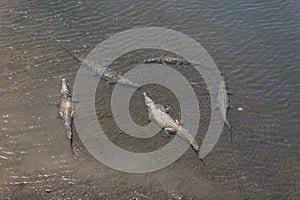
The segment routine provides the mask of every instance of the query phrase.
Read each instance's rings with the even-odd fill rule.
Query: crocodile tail
[[[226,126],[227,126],[230,131],[231,129],[231,125],[230,125],[228,120],[226,116],[225,119],[225,121],[224,119]]]
[[[67,136],[71,141],[72,137],[72,130],[71,119],[67,120],[66,119],[64,126],[65,124],[65,132]]]
[[[64,48],[65,52],[71,56],[73,58],[80,64],[82,64],[84,60],[83,58],[77,56],[69,50]]]
[[[199,152],[200,149],[199,146],[193,136],[186,130],[182,128],[179,128],[179,130],[177,130],[177,133],[182,137],[187,139],[192,147],[196,152]]]
[[[70,130],[66,131],[67,138],[68,137],[71,141],[72,137],[72,132],[73,131]]]
[[[191,145],[196,152],[198,153],[200,150],[199,146],[196,141],[195,139],[191,144]]]

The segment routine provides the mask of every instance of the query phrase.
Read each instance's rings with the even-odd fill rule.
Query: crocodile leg
[[[164,133],[163,131],[162,136],[166,138],[170,137],[170,133],[169,132],[164,130]]]
[[[63,112],[61,111],[59,111],[59,117],[62,118],[63,118]]]
[[[173,128],[171,127],[167,127],[162,129],[164,130],[163,136],[165,137],[169,137],[171,133],[172,134],[176,132],[177,131]]]

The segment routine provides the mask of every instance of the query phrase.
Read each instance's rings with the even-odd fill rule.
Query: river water
[[[172,0],[164,1],[95,1],[91,0],[71,1],[20,0],[16,1],[1,0],[0,5],[0,142],[0,199],[97,199],[265,199],[298,199],[300,195],[299,149],[300,113],[299,69],[300,57],[300,1],[219,1]],[[65,52],[64,48],[84,57],[99,43],[117,33],[133,28],[151,26],[168,28],[184,33],[199,42],[209,53],[225,76],[228,89],[235,95],[230,95],[231,108],[227,116],[233,128],[233,140],[230,144],[228,130],[224,128],[222,135],[214,149],[205,159],[207,166],[202,164],[191,148],[171,165],[159,171],[142,174],[132,174],[116,171],[107,167],[92,157],[82,144],[77,134],[74,135],[74,147],[76,154],[72,157],[61,120],[57,116],[57,105],[59,101],[60,79],[65,76],[72,87],[79,65]],[[136,152],[159,147],[167,143],[171,139],[155,136],[149,141],[138,142],[115,128],[109,108],[109,97],[113,88],[107,88],[104,82],[100,80],[96,103],[98,117],[111,140],[122,147]],[[195,83],[194,88],[197,94],[201,111],[201,121],[196,140],[201,141],[208,126],[210,109],[209,98],[205,93],[205,85]],[[141,95],[137,92],[132,99],[132,118],[138,123],[143,124],[146,120],[146,111]],[[125,55],[115,62],[116,69],[126,71],[127,67],[142,61],[141,52],[135,54]],[[175,99],[159,95],[165,90],[155,86],[152,92],[158,103],[164,104],[167,100],[174,112],[179,107]],[[204,82],[188,68],[178,70],[195,81]]]

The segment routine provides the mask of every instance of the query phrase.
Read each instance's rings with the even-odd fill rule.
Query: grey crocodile
[[[220,87],[218,98],[219,104],[220,102],[221,111],[224,122],[228,128],[230,130],[231,130],[231,126],[229,122],[227,117],[227,113],[230,108],[230,104],[228,95],[229,93],[226,89],[225,79],[224,75],[221,75],[222,80],[224,85],[222,86],[224,87]],[[220,97],[222,97],[221,93],[224,93],[223,98]]]
[[[162,55],[164,56],[160,56],[144,60],[145,65],[146,64],[151,63],[162,64],[179,65],[177,66],[184,65],[191,65],[191,63],[187,61],[187,60],[180,56],[176,56]]]
[[[74,111],[73,110],[71,93],[70,92],[65,78],[64,78],[62,79],[61,80],[61,92],[60,90],[61,96],[59,110],[59,116],[63,119],[64,125],[64,127],[66,135],[70,141],[71,148],[72,146],[72,139],[73,135],[72,128]]]
[[[100,66],[99,66],[95,63],[90,62],[86,61],[84,62],[84,58],[76,56],[76,55],[71,52],[67,50],[65,50],[68,54],[74,58],[79,64],[83,64],[84,63],[84,67],[85,66],[94,73],[98,75],[109,84],[115,84],[118,82],[120,85],[130,87],[137,88],[141,87],[138,84],[134,83],[131,81],[126,77],[122,76],[115,71],[109,68],[104,68]]]
[[[149,120],[152,120],[161,128],[168,134],[172,133],[176,133],[181,137],[187,140],[191,145],[196,152],[199,152],[199,146],[190,133],[180,125],[178,121],[171,118],[171,116],[165,112],[155,105],[154,101],[144,92],[143,94],[145,99],[145,103],[148,109],[149,115]]]

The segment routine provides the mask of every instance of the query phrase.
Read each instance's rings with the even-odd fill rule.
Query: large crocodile
[[[172,119],[171,116],[162,110],[157,106],[155,104],[153,100],[147,96],[148,95],[144,92],[143,94],[145,99],[145,103],[148,109],[149,115],[149,119],[152,120],[161,128],[167,133],[176,133],[181,137],[187,140],[191,145],[196,152],[199,152],[199,146],[190,133],[179,124],[177,120]]]
[[[73,110],[71,93],[70,92],[65,78],[61,79],[62,83],[61,84],[61,92],[60,90],[61,96],[59,111],[59,114],[62,119],[63,119],[65,132],[70,142],[71,148],[72,146],[72,140],[73,134],[72,130],[73,118],[74,111]]]
[[[74,58],[78,63],[83,64],[94,73],[100,76],[103,80],[107,81],[107,83],[112,84],[114,84],[118,82],[120,85],[137,88],[141,87],[138,84],[134,83],[131,81],[126,77],[122,76],[115,71],[109,68],[104,68],[100,66],[96,66],[98,65],[95,63],[90,62],[86,61],[84,63],[84,58],[76,56],[76,55],[71,52],[67,50],[65,51]]]
[[[150,63],[163,64],[178,65],[176,66],[185,65],[191,65],[191,63],[187,61],[187,60],[182,57],[177,55],[178,56],[174,56],[165,55],[161,56],[160,56],[144,60],[145,65],[146,64]]]

